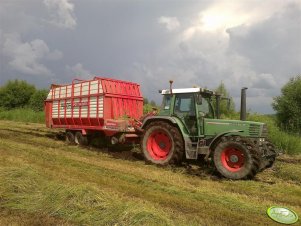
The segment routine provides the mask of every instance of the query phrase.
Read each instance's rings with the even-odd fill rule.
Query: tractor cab
[[[186,130],[189,135],[193,136],[202,136],[204,133],[203,122],[204,118],[209,118],[214,119],[216,115],[213,108],[212,103],[212,97],[215,93],[209,90],[201,88],[186,88],[182,89],[163,90],[159,92],[164,96],[159,116],[166,116],[177,117],[183,123]]]

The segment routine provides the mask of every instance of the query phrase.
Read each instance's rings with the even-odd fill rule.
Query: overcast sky
[[[143,95],[159,103],[161,98],[157,91],[168,87],[168,80],[173,79],[175,87],[191,87],[196,85],[213,89],[223,82],[236,102],[237,110],[239,106],[240,87],[247,86],[248,106],[253,112],[266,113],[273,113],[271,105],[273,97],[280,94],[281,87],[293,76],[301,73],[301,0],[227,0],[222,1],[206,0],[89,0],[0,0],[0,86],[10,79],[24,79],[40,88],[48,88],[51,83],[69,83],[74,77],[90,79],[95,75],[133,81],[141,84]]]

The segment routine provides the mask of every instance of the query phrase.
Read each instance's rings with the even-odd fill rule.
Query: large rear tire
[[[184,152],[184,142],[181,134],[179,130],[175,127],[166,122],[158,121],[149,124],[144,131],[144,133],[142,138],[141,145],[144,157],[147,162],[149,162],[160,165],[174,164],[178,164],[182,161]]]
[[[222,141],[217,145],[214,151],[213,158],[215,166],[218,172],[223,176],[227,178],[236,180],[241,179],[250,179],[255,176],[259,169],[259,159],[256,152],[255,147],[252,142],[247,139],[243,139],[239,137],[223,137]]]

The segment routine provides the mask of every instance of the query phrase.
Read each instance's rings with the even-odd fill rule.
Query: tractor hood
[[[208,136],[215,136],[221,133],[223,133],[229,131],[238,130],[242,132],[235,133],[235,134],[248,137],[267,137],[267,127],[265,123],[255,122],[251,121],[231,120],[211,119],[205,118],[204,121],[204,134]]]

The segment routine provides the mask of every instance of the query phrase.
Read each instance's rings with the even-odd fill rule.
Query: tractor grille
[[[251,124],[249,127],[249,132],[250,136],[259,136],[260,134],[260,125],[255,124]]]
[[[262,128],[262,131],[261,136],[263,137],[267,137],[268,135],[268,129],[266,124],[264,124]]]

